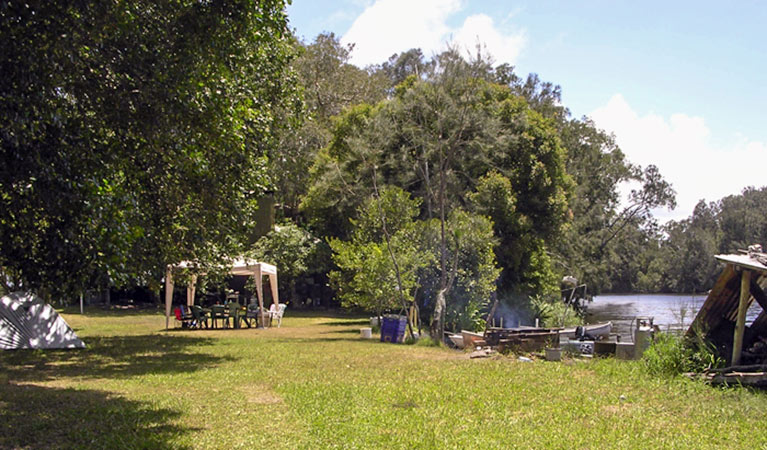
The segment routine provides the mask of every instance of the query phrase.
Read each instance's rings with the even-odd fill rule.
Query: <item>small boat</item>
[[[612,323],[607,321],[606,323],[590,324],[578,327],[571,327],[563,329],[559,333],[560,338],[574,339],[582,337],[588,337],[592,339],[602,339],[608,337],[612,329]]]
[[[460,334],[449,334],[448,336],[450,340],[457,348],[462,349],[464,348],[464,343],[463,336]]]
[[[483,334],[462,330],[461,333],[463,348],[472,348],[478,346],[482,346],[486,345],[484,340],[484,336]]]

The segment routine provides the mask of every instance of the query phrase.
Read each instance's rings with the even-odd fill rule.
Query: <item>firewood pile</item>
[[[757,364],[767,364],[767,338],[759,336],[749,348],[742,352],[742,359],[744,363]]]
[[[740,365],[716,369],[709,369],[700,374],[694,373],[688,373],[687,376],[694,379],[701,379],[715,385],[744,385],[763,388],[767,387],[767,365],[758,364],[760,365]]]
[[[486,329],[484,336],[487,345],[497,348],[499,352],[514,351],[532,352],[541,351],[546,347],[558,347],[559,343],[559,328],[499,328],[491,327]]]

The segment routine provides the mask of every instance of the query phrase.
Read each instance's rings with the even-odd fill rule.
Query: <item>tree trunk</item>
[[[440,289],[437,294],[435,306],[430,327],[430,331],[433,341],[438,342],[442,342],[444,335],[444,323],[446,304],[445,296],[446,294],[446,289]]]

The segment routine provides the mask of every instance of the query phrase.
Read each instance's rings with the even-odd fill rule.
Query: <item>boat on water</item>
[[[570,327],[560,330],[559,334],[560,338],[575,339],[584,337],[596,340],[599,339],[603,339],[609,337],[612,327],[612,322],[606,322],[604,323],[592,324],[576,327]]]

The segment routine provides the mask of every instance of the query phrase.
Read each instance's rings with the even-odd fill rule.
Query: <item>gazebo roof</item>
[[[267,263],[261,262],[251,258],[240,257],[231,260],[230,267],[231,265],[230,273],[234,275],[254,275],[259,267],[262,274],[276,274],[277,270],[275,266]],[[194,268],[198,266],[198,264],[192,261],[183,261],[170,267],[183,269]]]

